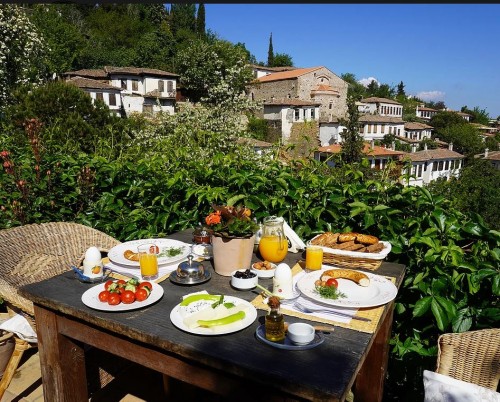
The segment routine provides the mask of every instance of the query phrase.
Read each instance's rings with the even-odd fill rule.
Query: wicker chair
[[[80,266],[86,251],[91,246],[97,246],[104,253],[120,242],[112,237],[92,228],[80,224],[67,222],[50,222],[52,223],[32,224],[8,229],[0,230],[0,297],[3,298],[9,312],[22,314],[30,323],[35,330],[33,302],[19,295],[17,291],[22,286],[38,282],[70,270],[70,265]],[[88,350],[89,355],[95,354],[99,360],[98,364],[88,368],[89,388],[91,393],[111,381],[126,365],[125,361],[113,355],[100,351],[96,353],[92,350]],[[18,366],[24,351],[33,345],[16,337],[16,346],[0,383],[0,399],[10,383],[13,375]],[[99,382],[96,389],[95,382]]]
[[[483,330],[471,331],[460,333],[448,333],[441,335],[438,339],[438,350],[437,367],[436,372],[453,378],[471,383],[497,391],[500,377],[500,329],[485,329]]]

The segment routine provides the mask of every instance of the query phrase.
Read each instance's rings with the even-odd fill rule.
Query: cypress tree
[[[344,125],[346,128],[341,134],[342,139],[341,148],[341,153],[342,161],[349,164],[361,161],[363,154],[362,154],[364,143],[362,136],[359,133],[359,113],[354,97],[349,97],[347,101],[348,111],[348,119],[340,119],[340,124]]]
[[[200,37],[204,37],[205,35],[206,26],[205,21],[205,7],[203,3],[200,3],[197,11],[197,15],[196,28],[197,32]]]
[[[267,66],[269,67],[273,67],[274,65],[274,54],[272,40],[272,33],[271,33],[269,41],[268,55]]]

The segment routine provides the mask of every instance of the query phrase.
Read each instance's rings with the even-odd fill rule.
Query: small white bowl
[[[288,327],[288,337],[293,344],[300,345],[304,345],[308,344],[313,341],[315,335],[315,331],[314,327],[308,324],[304,323],[291,323]]]
[[[257,274],[258,277],[263,278],[272,278],[274,275],[276,268],[276,264],[272,263],[268,263],[271,265],[272,269],[264,270],[266,269],[259,269],[255,268],[255,265],[259,263],[253,263],[252,266],[251,271]]]
[[[258,283],[258,278],[257,274],[256,274],[251,271],[249,272],[255,276],[253,276],[249,278],[239,278],[234,276],[238,272],[244,272],[247,270],[245,269],[242,269],[234,271],[231,274],[231,285],[237,289],[246,290],[254,288]]]

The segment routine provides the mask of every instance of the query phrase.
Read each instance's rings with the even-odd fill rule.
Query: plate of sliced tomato
[[[111,311],[126,311],[146,307],[160,300],[163,295],[164,291],[162,287],[154,282],[144,281],[139,281],[135,279],[131,279],[127,281],[123,280],[110,279],[104,283],[94,286],[82,294],[82,302],[87,306],[96,310]]]

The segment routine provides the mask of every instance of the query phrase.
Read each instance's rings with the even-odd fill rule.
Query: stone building
[[[334,73],[325,67],[321,67],[303,68],[299,68],[291,70],[272,73],[259,77],[250,84],[247,91],[250,98],[255,101],[269,102],[282,101],[287,99],[305,101],[319,103],[319,117],[320,121],[331,121],[345,117],[347,109],[347,92],[348,84]]]

